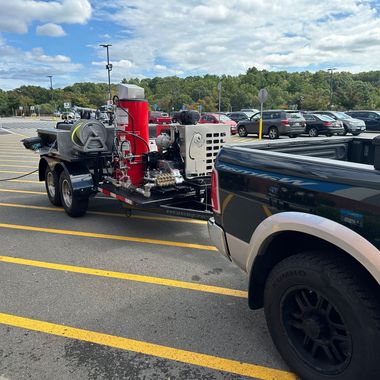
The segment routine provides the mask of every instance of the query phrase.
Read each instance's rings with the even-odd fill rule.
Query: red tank
[[[120,99],[117,105],[117,137],[121,145],[124,140],[129,142],[122,144],[122,150],[127,155],[137,156],[132,160],[128,159],[124,161],[127,168],[127,173],[133,185],[137,187],[142,185],[144,178],[144,171],[145,169],[143,161],[142,154],[149,152],[149,139],[148,116],[148,103],[146,100],[134,99]]]

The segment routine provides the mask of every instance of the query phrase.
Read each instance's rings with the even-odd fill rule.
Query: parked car
[[[172,118],[170,117],[168,113],[157,111],[149,111],[149,123],[154,124],[169,124],[172,122]]]
[[[342,124],[344,128],[344,130],[343,134],[345,135],[348,133],[354,134],[352,135],[357,136],[366,130],[366,126],[364,122],[358,118],[354,118],[347,114],[343,112],[329,111],[314,111],[311,113],[316,114],[323,114],[328,116],[334,119],[335,120],[339,120]]]
[[[305,132],[311,137],[316,137],[320,134],[325,135],[329,137],[335,134],[343,134],[345,130],[343,126],[340,121],[336,120],[329,116],[322,114],[311,114],[307,113],[302,115],[306,121],[306,127]]]
[[[244,112],[231,112],[227,114],[228,117],[237,123],[242,120],[245,120],[249,118],[249,116]],[[250,116],[252,116],[251,114]]]
[[[199,122],[201,124],[209,123],[213,123],[218,124],[218,123],[230,125],[231,129],[231,135],[235,135],[237,132],[236,122],[232,120],[227,116],[222,114],[210,113],[204,113],[206,114],[202,114],[200,119]]]
[[[245,113],[247,112],[255,114],[256,113],[260,111],[258,109],[250,108],[245,108],[240,110],[242,111],[240,112],[245,112]]]
[[[350,116],[364,121],[366,126],[367,131],[380,131],[380,111],[347,111],[346,114],[350,115]]]
[[[284,135],[291,137],[295,137],[305,132],[306,123],[304,117],[299,112],[282,110],[267,110],[263,112],[263,135],[268,135],[270,139],[276,139]],[[256,113],[249,119],[240,121],[237,126],[237,129],[239,136],[244,137],[250,134],[259,134],[259,127],[260,113]]]

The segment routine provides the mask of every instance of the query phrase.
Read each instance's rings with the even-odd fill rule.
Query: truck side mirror
[[[374,152],[374,166],[375,170],[380,170],[380,136],[378,136],[373,139],[372,143],[375,147]]]

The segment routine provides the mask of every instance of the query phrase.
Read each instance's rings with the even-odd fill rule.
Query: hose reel
[[[80,120],[71,127],[71,138],[74,148],[79,151],[84,153],[99,152],[107,151],[107,131],[105,126],[100,122],[96,120]]]

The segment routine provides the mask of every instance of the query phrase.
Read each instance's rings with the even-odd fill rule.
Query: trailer
[[[172,124],[159,129],[154,142],[155,149],[151,151],[149,141],[148,104],[144,97],[144,90],[138,86],[119,84],[118,95],[114,100],[115,106],[115,117],[112,125],[104,124],[97,120],[80,120],[70,126],[58,123],[56,128],[37,130],[37,136],[23,140],[24,146],[39,153],[40,157],[38,172],[40,181],[44,181],[49,201],[56,206],[62,206],[68,215],[75,217],[83,216],[87,210],[89,201],[97,192],[122,202],[127,215],[137,210],[174,216],[207,220],[212,216],[210,192],[212,171],[215,159],[220,149],[226,142],[230,134],[228,126],[211,124],[197,124],[200,115],[194,111],[183,111],[178,124]]]

